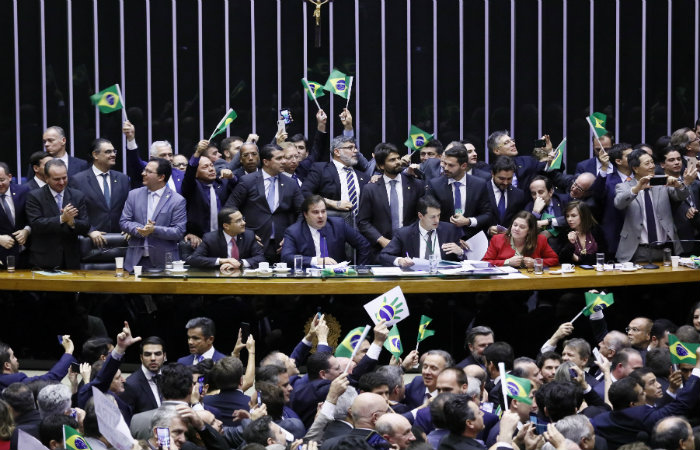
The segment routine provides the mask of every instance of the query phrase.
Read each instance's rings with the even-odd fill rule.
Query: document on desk
[[[526,279],[530,278],[526,275],[519,272],[511,272],[513,273],[508,273],[508,274],[495,277],[495,278],[500,279]]]
[[[487,238],[484,232],[481,231],[466,241],[469,248],[466,252],[465,257],[470,260],[481,260],[486,253],[489,243]]]
[[[67,275],[72,275],[72,273],[59,270],[58,270],[54,272],[46,271],[34,271],[33,273],[46,276],[50,276]]]
[[[319,265],[313,266],[316,268],[323,268],[327,269],[332,270],[339,268],[345,268],[349,265],[349,261],[343,261],[343,262],[333,265],[324,265],[326,266]]]
[[[403,275],[403,270],[399,267],[372,267],[371,270],[372,274],[376,276],[399,276]]]

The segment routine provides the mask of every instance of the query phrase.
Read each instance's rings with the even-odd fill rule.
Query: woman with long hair
[[[579,201],[572,201],[566,206],[564,214],[569,228],[568,233],[560,233],[558,238],[559,256],[561,263],[567,263],[584,264],[591,265],[596,264],[596,253],[607,253],[607,247],[602,233],[587,204]]]
[[[515,215],[512,224],[506,233],[496,235],[492,238],[483,260],[498,266],[506,265],[518,268],[533,268],[535,258],[542,258],[545,266],[554,266],[560,264],[557,254],[552,250],[544,236],[538,235],[536,218],[530,212],[522,211]]]

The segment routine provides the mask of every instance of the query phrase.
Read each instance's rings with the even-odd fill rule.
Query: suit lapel
[[[411,232],[409,237],[408,248],[408,253],[413,257],[420,257],[420,239],[422,239],[419,229],[418,222],[415,222],[411,227]]]
[[[153,218],[154,222],[159,213],[164,206],[169,200],[174,191],[172,191],[166,184],[166,187],[158,203],[154,209],[153,216]]]
[[[328,170],[331,172],[331,177],[334,181],[334,185],[336,186],[336,190],[335,194],[337,195],[337,199],[341,197],[342,188],[341,190],[341,182],[339,174],[333,162],[331,162],[333,161],[329,162],[326,168]]]
[[[265,183],[264,178],[262,174],[262,170],[256,171],[256,176],[255,185],[259,195],[268,211],[272,212],[269,207],[266,196],[265,191]]]
[[[104,194],[96,178],[92,172],[92,169],[90,169],[90,173],[87,177],[88,179],[88,184],[93,190],[95,194],[98,198],[97,199],[104,208],[109,209],[106,203],[106,198],[105,200]],[[110,182],[110,195],[112,191]],[[111,179],[111,173],[109,178]]]

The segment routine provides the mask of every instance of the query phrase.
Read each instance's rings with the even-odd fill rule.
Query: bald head
[[[578,199],[585,198],[591,195],[590,190],[596,178],[594,174],[588,172],[584,172],[579,175],[575,180],[571,187],[570,192],[570,197]]]
[[[654,427],[651,439],[653,448],[672,450],[680,449],[685,450],[692,450],[695,448],[693,431],[689,423],[685,420],[679,417],[668,417],[658,422]]]
[[[401,415],[393,413],[386,413],[377,420],[375,427],[378,434],[379,434],[390,443],[395,445],[401,450],[406,449],[411,442],[415,441],[415,437],[412,432],[410,423],[406,418]]]
[[[374,429],[376,423],[379,418],[386,413],[388,409],[388,405],[384,397],[374,393],[362,393],[356,397],[351,406],[351,414],[356,428],[365,428]]]

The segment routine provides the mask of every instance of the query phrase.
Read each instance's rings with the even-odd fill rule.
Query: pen
[[[406,252],[406,258],[410,258],[409,254],[410,253]]]

